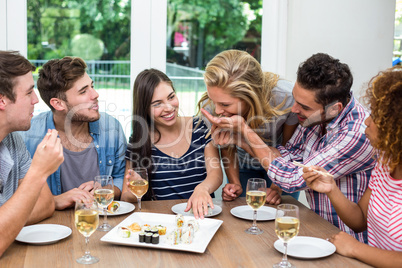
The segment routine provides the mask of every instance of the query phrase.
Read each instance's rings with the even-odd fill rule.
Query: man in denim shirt
[[[33,153],[39,142],[48,129],[54,128],[58,131],[63,147],[65,161],[56,172],[49,176],[47,181],[55,199],[56,209],[60,210],[73,206],[76,200],[92,198],[93,180],[96,175],[112,175],[114,182],[114,189],[115,199],[119,199],[123,182],[125,167],[124,153],[126,149],[126,140],[121,125],[116,119],[105,113],[99,113],[98,95],[93,86],[93,82],[86,72],[86,63],[80,58],[65,57],[61,60],[55,59],[46,63],[40,71],[37,85],[42,99],[50,107],[51,111],[42,113],[32,119],[30,130],[22,134],[28,150]]]

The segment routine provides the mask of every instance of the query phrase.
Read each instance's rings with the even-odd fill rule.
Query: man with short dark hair
[[[76,200],[92,198],[93,180],[96,175],[112,175],[114,182],[114,193],[115,199],[119,199],[123,182],[125,167],[124,155],[126,148],[126,139],[120,123],[108,114],[99,112],[98,98],[99,94],[95,91],[92,79],[87,75],[85,62],[81,58],[75,57],[63,57],[65,58],[51,60],[44,64],[39,73],[37,84],[41,97],[51,110],[40,114],[32,119],[32,127],[28,132],[21,133],[30,152],[35,148],[40,141],[40,137],[50,128],[55,128],[58,132],[64,151],[64,162],[57,171],[48,177],[48,184],[55,198],[56,209],[60,210],[73,206]]]
[[[24,225],[38,222],[52,215],[55,208],[53,197],[46,183],[46,178],[57,169],[63,160],[63,150],[57,137],[57,130],[48,131],[47,135],[43,135],[38,147],[32,160],[21,137],[15,132],[29,129],[34,107],[38,100],[34,90],[34,82],[32,72],[36,69],[31,63],[17,52],[9,51],[0,51],[0,213],[1,217],[0,224],[0,256],[14,240]]]
[[[368,114],[361,104],[354,98],[351,92],[353,78],[348,66],[337,59],[323,53],[317,53],[298,66],[297,79],[293,89],[293,94],[295,101],[291,111],[297,115],[300,124],[286,146],[268,147],[246,123],[238,117],[224,118],[215,118],[203,110],[204,115],[214,124],[219,127],[215,131],[229,129],[234,132],[234,139],[227,143],[234,143],[241,147],[258,159],[267,172],[270,179],[278,186],[286,192],[293,192],[305,189],[307,200],[312,210],[342,230],[353,235],[360,241],[367,241],[367,233],[355,233],[341,221],[326,195],[307,188],[302,176],[303,170],[296,162],[309,166],[316,165],[323,167],[332,175],[338,186],[349,199],[357,204],[368,185],[370,175],[375,163],[372,157],[373,149],[364,133],[365,128],[364,121]],[[232,194],[228,188],[226,194]],[[219,139],[219,134],[215,136]]]

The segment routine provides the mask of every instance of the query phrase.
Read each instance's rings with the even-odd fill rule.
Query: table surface
[[[252,225],[252,221],[240,219],[231,215],[230,210],[237,206],[246,205],[245,198],[239,198],[232,202],[224,202],[220,200],[213,201],[222,207],[222,213],[212,218],[222,220],[222,224],[210,242],[204,253],[192,253],[188,252],[116,245],[99,240],[107,233],[96,231],[90,238],[89,249],[93,255],[100,258],[100,262],[90,267],[228,267],[270,267],[281,260],[282,254],[275,249],[273,245],[277,238],[274,229],[274,221],[258,221],[257,225],[265,232],[260,235],[248,235],[243,231]],[[61,224],[72,228],[72,234],[67,238],[51,245],[31,245],[15,241],[7,250],[0,259],[0,267],[83,267],[74,260],[83,255],[85,248],[84,238],[76,229],[74,225],[74,209],[70,209],[63,211],[56,211],[52,217],[39,224]],[[290,196],[284,196],[282,203],[297,204],[300,208],[300,219],[301,223],[299,236],[311,236],[325,239],[333,234],[338,233],[339,229],[332,225]],[[370,267],[361,262],[335,253],[330,256],[318,259],[300,259],[289,257],[290,262],[298,267]],[[142,212],[173,214],[170,207],[187,200],[171,200],[167,201],[152,201],[142,202]],[[114,226],[118,224],[131,214],[108,217],[108,221]],[[104,221],[102,216],[100,223]]]

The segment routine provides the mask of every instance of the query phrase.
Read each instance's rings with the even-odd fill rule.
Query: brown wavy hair
[[[401,111],[402,95],[402,67],[394,67],[381,72],[370,80],[366,94],[365,99],[371,111],[371,116],[378,129],[378,136],[377,141],[372,144],[375,149],[377,149],[380,157],[378,159],[381,163],[389,166],[391,171],[401,162],[402,152],[402,115]]]

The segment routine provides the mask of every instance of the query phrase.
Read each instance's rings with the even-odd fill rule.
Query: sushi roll
[[[159,234],[155,233],[157,234],[153,234],[152,237],[152,244],[159,244]]]
[[[107,207],[107,211],[113,214],[114,213],[119,209],[120,205],[118,202],[114,201]]]
[[[129,228],[122,226],[121,225],[118,229],[119,235],[120,237],[125,238],[129,238],[131,236],[131,232]]]
[[[158,230],[157,227],[152,227],[151,229],[151,233],[156,234],[158,234]]]
[[[182,214],[177,214],[175,218],[176,222],[177,229],[178,228],[179,228],[183,227],[184,223],[184,218]]]
[[[145,232],[141,232],[139,235],[139,241],[140,243],[144,243],[145,241]]]
[[[165,235],[167,230],[167,227],[165,226],[159,225],[157,226],[158,232],[158,234],[161,235]]]
[[[189,220],[187,224],[188,226],[192,225],[195,233],[196,232],[199,230],[199,222],[195,220],[191,219],[192,220]]]
[[[193,225],[189,224],[181,237],[181,241],[186,244],[191,244],[193,242],[194,236],[194,230]]]
[[[154,234],[150,233],[146,233],[145,236],[145,243],[151,243],[152,241],[152,235]]]

